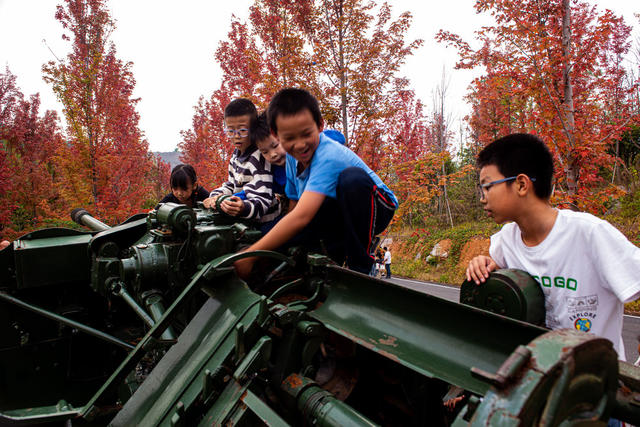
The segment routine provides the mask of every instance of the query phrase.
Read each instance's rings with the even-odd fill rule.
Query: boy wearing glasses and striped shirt
[[[480,196],[484,211],[498,223],[510,222],[491,237],[490,256],[479,256],[472,259],[466,271],[467,280],[473,280],[479,285],[487,280],[490,272],[499,268],[515,268],[527,271],[539,282],[545,296],[546,326],[551,329],[570,328],[594,333],[611,341],[621,360],[626,359],[621,335],[624,303],[636,299],[640,294],[640,250],[627,240],[625,236],[609,223],[590,214],[556,209],[548,203],[552,193],[553,159],[546,145],[537,136],[526,134],[512,134],[494,141],[479,153],[477,163],[480,170]]]
[[[216,203],[219,197],[226,195],[230,196],[222,201],[219,205],[220,209],[229,215],[254,220],[265,223],[277,218],[282,207],[273,194],[273,177],[270,165],[261,154],[250,137],[250,127],[257,119],[257,111],[255,106],[249,99],[239,98],[233,100],[225,107],[224,116],[225,132],[235,147],[229,163],[228,174],[228,180],[220,187],[212,191],[207,199],[203,201],[204,207],[216,209]],[[238,196],[243,193],[243,197]]]

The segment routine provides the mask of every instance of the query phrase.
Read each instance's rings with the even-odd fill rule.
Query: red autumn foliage
[[[16,107],[11,125],[5,135],[5,148],[10,161],[10,167],[13,185],[11,191],[11,199],[17,205],[21,206],[25,214],[34,220],[39,216],[49,217],[54,211],[59,211],[60,205],[57,188],[58,181],[53,160],[62,143],[57,114],[53,111],[46,111],[41,118],[39,114],[40,99],[37,94],[31,96],[29,100],[21,100]]]
[[[16,84],[16,76],[12,74],[7,66],[4,73],[0,74],[0,141],[2,145],[0,147],[0,201],[0,225],[5,226],[8,222],[11,215],[16,206],[10,196],[10,192],[12,185],[12,170],[10,158],[7,153],[7,143],[6,139],[13,120],[14,109],[23,96]]]
[[[340,129],[348,139],[348,145],[378,172],[388,165],[398,151],[396,137],[401,131],[390,128],[390,123],[401,123],[405,106],[401,104],[403,94],[409,94],[408,81],[396,76],[405,59],[422,43],[418,40],[407,44],[404,40],[412,18],[408,12],[393,21],[390,7],[384,3],[374,15],[375,5],[357,0],[334,2],[256,0],[251,7],[248,23],[233,18],[227,40],[220,43],[215,57],[223,72],[221,87],[208,101],[201,99],[196,107],[192,128],[184,133],[180,147],[184,153],[183,160],[198,164],[197,172],[209,178],[216,175],[206,164],[217,168],[226,163],[231,149],[222,135],[222,110],[227,101],[240,96],[252,99],[260,109],[265,108],[271,96],[282,87],[296,86],[308,89],[318,98],[327,127]],[[226,165],[218,178],[218,184],[226,177]],[[404,150],[403,155],[413,152]],[[415,108],[413,104],[405,109]]]
[[[230,101],[219,90],[206,102],[202,97],[196,107],[191,129],[181,132],[183,140],[177,145],[182,153],[180,160],[184,163],[190,164],[195,168],[199,182],[208,190],[212,190],[227,179],[228,173],[228,164],[232,147],[223,131],[223,114],[224,106]]]
[[[148,144],[138,126],[139,116],[134,107],[139,100],[132,97],[135,81],[131,70],[132,62],[126,63],[117,58],[115,46],[109,39],[115,25],[109,14],[104,0],[66,0],[63,6],[57,6],[56,18],[66,31],[63,35],[63,39],[70,41],[72,50],[64,61],[50,62],[43,66],[44,78],[50,84],[63,105],[68,127],[68,141],[61,149],[57,158],[62,180],[61,195],[70,206],[82,206],[94,210],[96,215],[109,222],[119,222],[144,207],[152,206],[158,195],[154,194],[152,180],[153,160],[148,151]]]
[[[0,228],[8,227],[14,214],[19,216],[14,220],[19,228],[34,226],[41,217],[55,216],[57,210],[61,208],[57,188],[57,178],[53,159],[62,142],[57,114],[52,111],[47,111],[41,116],[39,111],[40,99],[38,94],[30,96],[28,100],[23,98],[15,83],[15,78],[7,68],[4,74],[0,74],[0,140],[2,144],[0,152],[0,213]]]
[[[482,0],[475,3],[477,12],[490,12],[497,25],[482,28],[475,35],[481,46],[477,51],[456,35],[443,31],[438,34],[438,39],[457,47],[460,55],[459,68],[485,67],[486,73],[473,81],[469,98],[473,106],[470,123],[479,143],[484,145],[497,137],[514,132],[534,132],[547,142],[557,161],[557,200],[566,200],[593,211],[601,210],[604,201],[619,191],[605,181],[615,162],[608,150],[632,118],[630,93],[638,83],[626,84],[626,71],[622,65],[622,57],[628,52],[630,28],[609,10],[598,12],[595,6],[579,0],[544,1]]]

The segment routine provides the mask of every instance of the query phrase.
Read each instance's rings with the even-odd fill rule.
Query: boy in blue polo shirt
[[[370,253],[373,238],[387,227],[398,205],[396,197],[375,173],[351,150],[322,133],[324,125],[317,100],[307,90],[288,88],[280,91],[272,98],[267,111],[271,132],[276,136],[287,153],[286,173],[287,177],[286,194],[290,201],[290,210],[272,230],[246,250],[274,250],[285,245],[301,244],[313,250],[326,251],[330,257],[340,264],[345,261],[350,269],[368,274],[375,259]],[[235,265],[240,276],[247,277],[255,260],[248,258],[238,261]]]

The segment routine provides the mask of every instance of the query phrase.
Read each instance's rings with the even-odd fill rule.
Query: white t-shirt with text
[[[640,250],[627,240],[623,234],[609,223],[590,214],[560,209],[554,226],[546,238],[538,246],[527,247],[522,240],[520,229],[516,223],[509,223],[491,237],[490,256],[502,268],[515,268],[525,270],[539,281],[545,296],[546,324],[550,329],[570,328],[590,332],[612,341],[620,359],[625,360],[621,331],[624,307],[623,303],[637,298],[640,292]]]

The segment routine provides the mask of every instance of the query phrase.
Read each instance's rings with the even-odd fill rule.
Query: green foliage
[[[424,266],[422,261],[413,259],[411,260],[400,258],[396,260],[395,255],[394,256],[394,261],[392,265],[392,270],[394,275],[416,278],[420,277],[423,270]]]
[[[400,244],[394,244],[394,261],[393,266],[394,274],[424,280],[429,280],[452,284],[459,284],[463,281],[457,267],[463,246],[473,238],[488,238],[501,227],[490,220],[486,219],[481,221],[472,221],[466,222],[452,228],[445,225],[433,225],[429,227],[412,230],[403,230],[403,234],[407,236],[401,240]],[[431,251],[435,244],[446,239],[451,239],[452,246],[448,256],[444,261],[433,259],[426,261],[426,257]]]
[[[640,190],[628,194],[620,200],[621,204],[621,208],[620,212],[623,217],[632,218],[637,217],[640,212]]]
[[[470,170],[458,181],[447,187],[450,208],[454,223],[462,223],[472,221],[478,221],[484,219],[485,215],[477,195],[477,185],[479,180],[476,168]]]
[[[640,300],[637,300],[632,302],[625,304],[625,313],[631,313],[636,315],[640,314]]]
[[[618,141],[618,157],[629,167],[635,164],[636,160],[640,158],[640,125],[631,125],[620,137]],[[615,140],[610,146],[608,152],[612,155],[616,154]]]
[[[35,220],[29,212],[22,206],[18,206],[12,213],[9,227],[17,231],[21,231],[31,227],[35,224]]]
[[[487,238],[499,230],[501,226],[487,219],[479,221],[469,221],[452,228],[443,225],[411,230],[403,230],[402,234],[407,237],[396,238],[394,242],[393,272],[397,275],[417,279],[449,284],[459,285],[464,281],[463,270],[458,266],[460,259],[461,251],[465,244],[474,238]],[[619,229],[635,246],[640,246],[640,190],[629,194],[621,200],[619,212],[603,218]],[[433,258],[426,262],[426,257],[436,243],[445,239],[451,239],[452,245],[448,258],[443,261]],[[640,314],[640,300],[625,304],[625,313]]]
[[[455,280],[452,279],[449,274],[445,273],[441,275],[438,280],[439,283],[450,283]]]
[[[52,228],[56,227],[73,229],[83,231],[87,231],[88,229],[78,224],[71,220],[65,220],[54,218],[49,219],[44,219],[39,223],[38,228]]]

